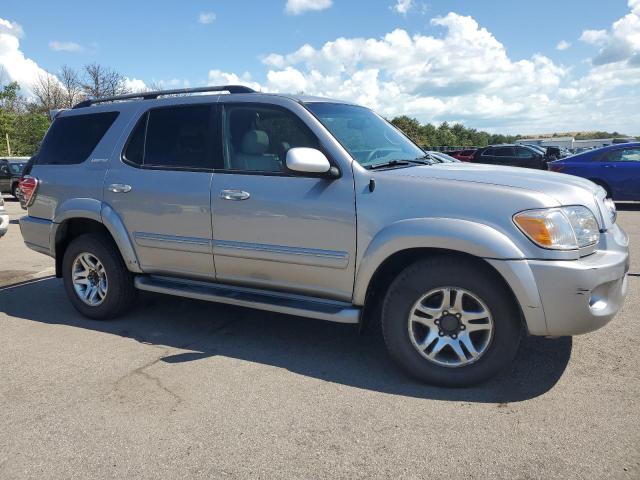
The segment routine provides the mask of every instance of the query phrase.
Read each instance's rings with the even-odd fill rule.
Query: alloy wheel
[[[493,336],[494,324],[490,310],[480,297],[465,289],[454,287],[441,287],[430,291],[419,298],[410,311],[408,322],[409,336],[414,347],[424,358],[438,365],[448,367],[461,367],[477,362],[488,349]]]

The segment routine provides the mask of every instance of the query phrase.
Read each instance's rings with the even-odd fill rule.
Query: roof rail
[[[257,93],[252,88],[240,85],[223,85],[221,86],[213,86],[190,88],[142,92],[92,99],[88,99],[78,103],[73,107],[74,109],[87,107],[99,103],[103,103],[123,100],[127,100],[140,98],[144,100],[156,99],[160,96],[198,93],[207,92],[215,92],[244,93]]]

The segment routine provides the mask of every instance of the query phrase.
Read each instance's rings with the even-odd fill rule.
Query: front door
[[[122,219],[135,248],[142,270],[146,273],[166,274],[212,280],[215,276],[211,244],[212,234],[210,204],[210,190],[212,175],[211,156],[213,109],[209,104],[155,108],[142,115],[125,146],[122,159],[114,159],[105,179],[104,201],[113,208]]]
[[[613,198],[617,200],[640,200],[640,147],[634,147],[632,148],[622,148],[608,152],[604,157],[600,163],[600,175],[607,183],[610,187],[613,193]]]
[[[221,106],[224,167],[214,173],[211,197],[213,215],[214,257],[218,281],[345,300],[351,300],[354,279],[356,232],[354,189],[351,171],[343,171],[341,178],[333,179],[288,174],[284,168],[287,149],[295,147],[322,148],[314,134],[294,113],[280,107],[255,104],[238,103]]]

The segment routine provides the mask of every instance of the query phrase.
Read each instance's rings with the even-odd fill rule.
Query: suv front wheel
[[[514,303],[511,294],[498,277],[480,262],[453,257],[443,257],[420,261],[406,268],[392,283],[385,298],[382,314],[382,324],[385,341],[392,358],[412,376],[429,383],[446,386],[468,386],[487,380],[511,363],[516,355],[522,331],[519,310]]]
[[[91,234],[84,234],[74,239],[66,249],[63,260],[63,277],[65,289],[72,304],[80,313],[92,319],[103,320],[113,318],[118,316],[128,309],[135,297],[136,291],[131,273],[127,269],[113,242],[101,235]]]

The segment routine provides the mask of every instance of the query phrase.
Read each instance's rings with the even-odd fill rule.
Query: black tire
[[[117,248],[111,239],[99,234],[83,234],[74,239],[68,246],[64,254],[62,265],[63,279],[66,292],[72,304],[80,313],[89,318],[97,320],[105,320],[114,318],[124,313],[132,304],[136,296],[136,290],[133,283],[133,275],[127,269]],[[73,263],[78,256],[85,252],[97,257],[104,267],[108,281],[107,293],[102,303],[96,306],[91,306],[83,302],[75,291],[72,279],[72,273]]]
[[[17,190],[18,185],[19,184],[15,183],[11,186],[11,194],[14,198],[18,199]]]
[[[408,267],[397,276],[387,291],[382,310],[382,328],[385,341],[391,357],[410,375],[422,381],[432,384],[451,387],[460,387],[469,386],[486,381],[511,364],[516,355],[523,330],[520,311],[511,293],[498,275],[481,262],[457,257],[439,257],[416,262]],[[493,318],[493,333],[492,338],[485,351],[474,363],[456,367],[441,366],[427,359],[418,352],[411,341],[408,324],[411,309],[423,294],[440,287],[458,287],[471,292],[482,300],[489,309]]]

